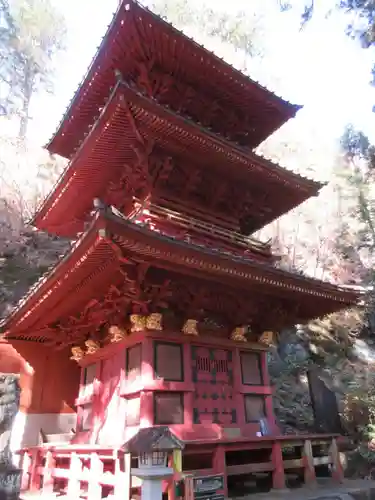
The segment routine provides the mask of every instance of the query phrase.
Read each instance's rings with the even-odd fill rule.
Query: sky
[[[362,129],[375,141],[375,114],[371,111],[375,100],[375,89],[369,85],[372,64],[375,59],[374,52],[360,48],[359,44],[345,36],[346,20],[342,14],[333,14],[326,19],[325,15],[328,5],[333,0],[317,0],[318,7],[314,19],[301,32],[299,24],[299,10],[295,9],[286,13],[281,13],[274,0],[262,0],[262,10],[267,21],[263,39],[266,55],[262,60],[248,62],[250,74],[292,102],[302,104],[305,108],[298,114],[296,127],[299,131],[313,128],[325,139],[339,137],[346,123],[350,122]],[[118,4],[117,0],[54,0],[65,16],[68,30],[67,51],[58,58],[54,95],[43,95],[34,100],[31,114],[30,139],[40,145],[45,144],[53,133],[91,61]],[[260,0],[231,0],[230,8],[251,11]],[[205,0],[206,4],[216,9],[228,9],[228,3],[221,0]],[[324,11],[318,8],[324,3]]]

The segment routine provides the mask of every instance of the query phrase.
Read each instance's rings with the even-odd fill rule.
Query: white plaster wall
[[[40,444],[40,430],[42,429],[44,433],[49,434],[67,433],[76,427],[76,413],[50,414],[27,414],[20,411],[17,415],[13,424],[11,440],[11,449],[13,452],[18,450],[23,447],[34,446]]]

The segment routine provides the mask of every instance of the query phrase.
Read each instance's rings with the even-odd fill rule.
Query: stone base
[[[21,483],[22,470],[15,468],[11,467],[6,467],[2,466],[0,469],[0,500],[17,500],[19,499]]]

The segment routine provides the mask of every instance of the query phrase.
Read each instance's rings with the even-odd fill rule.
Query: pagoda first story
[[[124,452],[124,445],[141,427],[167,426],[185,444],[181,460],[171,460],[175,467],[174,480],[184,474],[199,476],[223,474],[225,479],[223,492],[226,496],[233,479],[253,473],[267,473],[274,488],[285,488],[285,470],[298,470],[307,483],[315,483],[315,465],[330,464],[335,479],[343,479],[335,436],[282,436],[275,420],[272,404],[272,390],[267,369],[267,340],[281,328],[352,305],[356,299],[355,294],[316,280],[296,276],[259,261],[239,259],[165,236],[105,209],[94,212],[91,224],[69,253],[31,292],[7,320],[5,336],[12,342],[26,342],[38,352],[44,349],[67,363],[77,363],[81,370],[79,388],[73,376],[74,367],[64,368],[59,364],[45,366],[42,388],[51,379],[63,381],[68,392],[76,388],[77,425],[69,437],[46,436],[42,446],[25,446],[21,452],[24,472],[23,489],[50,491],[86,492],[89,498],[101,498],[112,492],[116,498],[128,497],[140,484],[129,474],[137,459]],[[172,482],[164,484],[171,498],[177,494]],[[286,446],[295,447],[293,458],[283,456]],[[67,347],[71,349],[72,356],[65,355]],[[261,425],[261,421],[266,422],[267,433]]]
[[[23,444],[38,445],[42,443],[41,428],[47,433],[56,434],[64,434],[70,432],[76,425],[76,410],[74,404],[79,381],[80,369],[69,360],[69,352],[68,348],[60,352],[52,351],[45,346],[18,339],[13,340],[0,340],[0,372],[4,374],[19,374],[20,378],[21,395],[20,406],[12,432],[11,446],[12,450],[18,450]],[[61,378],[61,373],[65,374],[64,379]]]

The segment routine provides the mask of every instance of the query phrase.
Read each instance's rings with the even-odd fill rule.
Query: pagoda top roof
[[[79,86],[62,119],[55,133],[47,145],[49,151],[70,159],[97,117],[116,82],[116,72],[120,72],[127,81],[131,81],[139,70],[139,63],[152,64],[165,74],[186,82],[199,91],[204,90],[209,99],[226,105],[228,109],[237,109],[244,115],[253,116],[255,142],[251,147],[257,146],[295,114],[301,108],[287,102],[225,62],[134,0],[122,0],[84,79]]]
[[[7,338],[25,339],[44,342],[54,340],[57,334],[54,328],[64,319],[80,315],[87,328],[89,308],[105,300],[105,292],[116,286],[129,286],[131,290],[128,295],[134,298],[133,283],[129,276],[120,271],[123,264],[131,264],[135,262],[155,268],[179,277],[188,286],[189,279],[199,280],[217,291],[219,286],[223,286],[224,291],[231,290],[244,309],[251,307],[250,316],[256,311],[263,317],[264,313],[250,305],[265,297],[264,304],[271,314],[273,301],[289,304],[292,309],[287,312],[291,324],[299,323],[357,304],[358,293],[322,281],[290,273],[267,264],[222,254],[213,250],[178,240],[137,225],[107,210],[97,212],[90,227],[60,263],[39,280],[13,311],[0,325]],[[119,298],[124,297],[126,292],[122,291]],[[167,279],[173,284],[174,280]]]
[[[195,123],[160,105],[154,100],[144,96],[123,82],[118,82],[95,124],[53,189],[37,211],[31,223],[40,229],[59,235],[71,237],[82,231],[84,222],[92,209],[93,198],[103,198],[109,183],[121,178],[125,164],[129,168],[136,160],[134,144],[141,137],[146,145],[150,140],[168,156],[184,158],[187,162],[200,163],[203,169],[211,168],[225,178],[248,185],[249,192],[255,191],[261,195],[267,205],[267,213],[263,215],[259,203],[254,213],[254,232],[309,198],[318,194],[323,184],[307,178],[281,167],[277,164],[215,134],[203,128]]]

